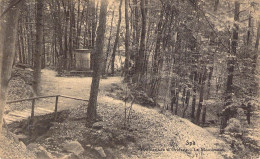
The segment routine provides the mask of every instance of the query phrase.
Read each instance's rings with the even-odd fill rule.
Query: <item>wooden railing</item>
[[[7,101],[6,104],[10,104],[15,103],[26,101],[32,101],[31,116],[30,120],[31,119],[32,121],[34,117],[35,101],[38,99],[46,98],[50,98],[54,97],[56,98],[55,103],[54,116],[55,114],[54,120],[56,121],[57,118],[58,104],[59,97],[71,99],[76,100],[84,101],[88,102],[88,100],[74,97],[62,95],[51,95],[47,96],[41,96],[35,97],[24,99],[15,100],[11,101]]]

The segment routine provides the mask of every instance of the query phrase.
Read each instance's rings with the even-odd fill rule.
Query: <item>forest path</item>
[[[90,91],[92,79],[91,77],[57,77],[55,71],[47,69],[42,69],[41,92],[41,96],[52,95],[65,95],[88,100],[89,98]],[[48,114],[54,112],[55,102],[55,97],[50,98],[36,100],[35,107],[35,115],[43,115]],[[31,108],[29,108],[19,111],[14,111],[9,113],[4,117],[7,124],[9,124],[16,121],[20,121],[28,118],[31,114]],[[73,100],[74,99],[59,98],[58,105],[58,111],[67,109],[72,108],[84,102],[83,101]],[[121,79],[118,77],[111,77],[106,79],[101,79],[100,84],[100,90],[104,89],[113,83],[119,83]]]
[[[57,77],[55,71],[47,69],[43,69],[42,72],[41,91],[42,95],[54,95],[58,94],[75,97],[89,100],[90,91],[91,87],[92,77],[80,77],[76,76],[72,77]],[[67,99],[61,98],[63,99],[59,100],[58,109],[61,110],[67,109],[82,103],[82,101],[76,101],[71,99]],[[107,87],[113,83],[118,83],[121,81],[120,77],[108,77],[110,78],[100,80],[100,85],[99,90],[102,90]],[[54,99],[50,101],[49,99],[45,99],[47,100],[53,103],[53,104],[48,106],[48,105],[44,106],[44,108],[52,110],[54,109]]]

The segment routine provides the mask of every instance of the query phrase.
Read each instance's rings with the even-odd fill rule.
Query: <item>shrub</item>
[[[242,132],[242,128],[241,124],[239,120],[235,118],[231,118],[228,123],[228,125],[225,129],[226,132],[237,133],[241,133]]]

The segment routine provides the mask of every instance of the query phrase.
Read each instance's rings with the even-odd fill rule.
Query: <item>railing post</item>
[[[31,117],[31,121],[33,121],[34,115],[35,101],[35,99],[32,100],[32,104]]]
[[[57,118],[57,114],[58,104],[58,100],[59,96],[57,94],[56,98],[55,107],[55,117],[54,119],[56,122]]]

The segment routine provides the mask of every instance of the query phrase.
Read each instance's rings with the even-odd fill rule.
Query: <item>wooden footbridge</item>
[[[47,114],[54,113],[55,118],[54,116],[55,121],[57,119],[58,105],[59,98],[66,98],[74,100],[78,100],[88,102],[88,100],[75,97],[68,96],[62,95],[50,95],[48,96],[41,96],[24,99],[15,100],[11,101],[7,101],[6,104],[10,104],[15,103],[26,101],[31,101],[32,103],[31,109],[25,109],[21,111],[15,111],[11,112],[4,116],[4,117],[6,124],[11,124],[12,122],[19,121],[26,119],[28,119],[29,116],[32,121],[35,115],[36,116],[43,115]],[[40,99],[44,99],[42,98],[56,98],[55,102],[54,111],[40,107],[35,107],[36,100]]]

